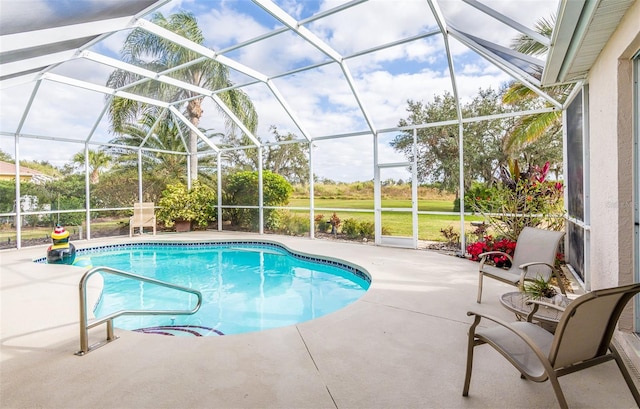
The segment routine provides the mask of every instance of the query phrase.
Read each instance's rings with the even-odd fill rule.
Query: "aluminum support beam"
[[[454,98],[456,102],[456,111],[458,119],[458,128],[459,136],[458,140],[459,148],[459,188],[460,208],[459,214],[460,216],[460,242],[462,255],[465,253],[465,226],[464,203],[464,139],[463,134],[464,127],[462,122],[463,118],[455,72],[449,41],[448,29],[440,9],[432,0],[429,0],[429,4],[436,19],[443,32],[443,37],[447,59],[448,62],[453,93]]]
[[[194,125],[181,113],[172,105],[169,109],[173,115],[181,121],[202,140],[217,153],[220,149],[214,144]],[[197,152],[191,152],[192,155]]]
[[[546,46],[550,46],[550,39],[523,25],[501,13],[476,0],[462,0],[466,3],[488,15],[529,37],[541,44]]]

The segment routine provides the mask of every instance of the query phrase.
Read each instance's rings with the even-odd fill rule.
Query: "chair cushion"
[[[476,331],[476,337],[490,344],[499,351],[506,357],[521,371],[533,377],[540,377],[544,375],[545,371],[541,362],[530,347],[519,337],[510,330],[502,326],[493,326],[489,328],[478,327]],[[536,324],[525,322],[515,322],[510,323],[511,327],[528,336],[540,349],[544,353],[544,357],[548,357],[553,340],[554,335],[548,332]]]

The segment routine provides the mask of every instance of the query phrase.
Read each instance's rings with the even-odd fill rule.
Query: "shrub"
[[[157,212],[157,218],[168,227],[173,226],[176,220],[183,220],[192,222],[201,227],[205,227],[216,218],[216,202],[215,193],[212,188],[197,180],[194,181],[190,190],[182,183],[169,184],[163,192],[158,204],[160,207]]]
[[[453,226],[449,226],[446,228],[444,228],[440,230],[441,233],[445,238],[449,246],[457,245],[459,243],[460,239],[460,234],[457,232],[453,230]]]
[[[335,212],[334,212],[332,216],[329,221],[329,222],[331,226],[331,233],[333,234],[337,234],[337,228],[340,226],[341,222],[340,218],[339,218]]]
[[[477,203],[480,202],[485,202],[491,199],[493,192],[493,188],[488,186],[488,184],[474,181],[469,189],[465,193],[465,211],[470,211],[468,210],[476,211]],[[454,207],[453,212],[460,212],[460,199],[456,198],[454,201]]]
[[[375,226],[373,222],[360,221],[360,233],[363,238],[373,239],[375,234]]]
[[[361,221],[351,218],[345,219],[342,223],[342,232],[349,238],[367,238],[369,239],[374,237],[375,230],[374,229],[374,224],[371,222]]]
[[[258,205],[258,172],[254,171],[242,171],[227,176],[224,192],[224,199],[223,201],[225,205],[247,206],[254,206]],[[279,206],[287,204],[293,189],[290,183],[283,177],[270,171],[266,170],[262,172],[263,180],[263,204],[266,206]],[[232,224],[241,227],[257,228],[259,223],[259,212],[255,209],[249,209],[236,208],[227,210]],[[279,221],[279,216],[276,210],[272,209],[264,209],[264,216],[266,227],[273,229],[278,227]]]
[[[507,238],[503,238],[499,240],[494,240],[492,236],[489,235],[484,237],[484,240],[473,243],[467,246],[467,252],[471,257],[471,261],[480,261],[479,255],[485,252],[492,251],[500,251],[507,254],[512,257],[515,251],[516,246],[516,242]],[[504,267],[508,268],[511,267],[511,263],[505,255],[493,254],[487,259],[498,267]]]
[[[544,228],[551,230],[560,230],[564,227],[563,186],[560,182],[547,181],[546,179],[549,168],[548,161],[544,167],[530,166],[527,172],[520,172],[517,161],[512,164],[510,171],[503,167],[501,183],[490,190],[488,198],[473,201],[474,209],[485,216],[494,232],[515,241],[525,226]]]
[[[295,214],[287,210],[281,210],[276,213],[278,213],[280,222],[278,227],[274,229],[274,231],[281,234],[294,235],[304,235],[310,231],[310,223],[308,218],[306,217]]]
[[[350,218],[349,219],[345,219],[342,226],[342,232],[347,235],[347,237],[351,238],[355,238],[359,236],[359,223],[356,219]]]
[[[329,229],[331,225],[328,221],[324,219],[324,215],[320,214],[316,216],[315,217],[314,219],[315,223],[316,231],[322,233],[326,233]]]

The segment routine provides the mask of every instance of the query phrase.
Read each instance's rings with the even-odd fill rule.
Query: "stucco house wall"
[[[634,118],[633,89],[632,58],[640,49],[640,2],[636,2],[628,11],[591,69],[587,81],[589,85],[589,145],[591,226],[590,255],[591,289],[595,289],[633,283],[634,244],[633,229],[634,214],[633,191],[634,183],[640,183],[633,179],[633,128]],[[633,329],[633,311],[629,307],[620,321],[620,329],[629,331]]]
[[[590,246],[591,288],[595,289],[633,282],[633,140],[632,57],[640,48],[640,2],[636,2],[628,11],[591,69],[588,77],[589,91],[589,122],[591,214],[591,241]]]

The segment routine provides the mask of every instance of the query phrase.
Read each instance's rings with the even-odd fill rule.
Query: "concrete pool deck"
[[[492,280],[485,280],[483,304],[476,304],[477,263],[433,252],[281,236],[218,232],[195,232],[182,234],[163,234],[73,242],[79,248],[122,242],[145,241],[252,239],[280,242],[293,250],[338,258],[363,267],[372,275],[372,287],[359,301],[335,313],[298,325],[245,334],[205,338],[169,337],[116,330],[119,339],[82,357],[73,355],[79,348],[78,307],[78,283],[85,269],[67,266],[35,264],[32,260],[46,255],[46,246],[0,251],[1,348],[0,353],[0,408],[499,408],[554,408],[558,406],[550,384],[521,380],[517,371],[488,346],[477,348],[469,398],[461,397],[465,368],[467,333],[471,319],[465,314],[470,309],[513,321],[513,315],[499,305],[498,296],[514,288]],[[614,361],[559,379],[571,408],[633,408],[635,403]],[[91,331],[91,344],[105,337],[104,325]]]

